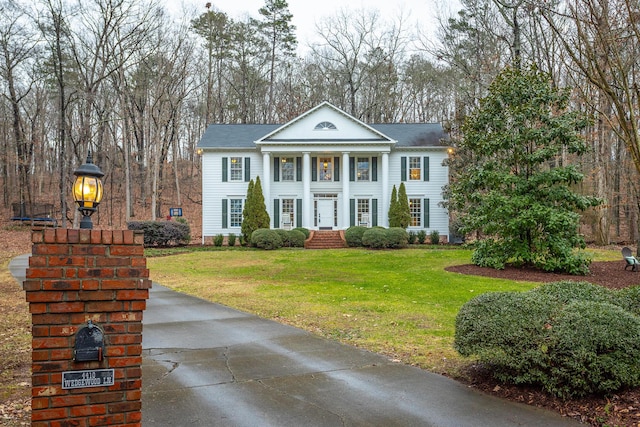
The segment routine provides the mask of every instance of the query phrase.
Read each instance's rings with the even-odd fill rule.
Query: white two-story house
[[[202,221],[203,239],[217,235],[240,234],[243,208],[249,181],[259,176],[272,228],[288,228],[303,227],[313,230],[340,230],[355,225],[388,227],[388,212],[393,186],[397,189],[404,182],[410,206],[411,223],[407,231],[438,231],[441,237],[449,236],[449,215],[441,206],[443,186],[448,182],[448,168],[445,161],[448,155],[447,138],[440,124],[366,124],[327,102],[325,102],[283,125],[257,124],[211,124],[197,145],[202,159]]]

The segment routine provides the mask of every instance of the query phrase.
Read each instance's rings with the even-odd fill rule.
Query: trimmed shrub
[[[301,227],[297,227],[292,230],[292,231],[294,230],[299,231],[303,233],[305,237],[305,240],[309,238],[310,234],[310,230],[306,229],[308,228]]]
[[[274,232],[277,233],[280,238],[282,242],[282,246],[285,247],[289,247],[288,238],[288,231],[280,228],[276,228],[278,229],[273,229]]]
[[[423,230],[419,230],[417,234],[417,240],[419,244],[424,244],[426,240],[426,232]]]
[[[224,239],[224,235],[222,234],[217,234],[214,239],[214,246],[219,247],[220,247],[223,245]]]
[[[413,244],[416,242],[417,236],[415,232],[414,231],[410,231],[408,235],[408,242],[409,244]]]
[[[636,316],[640,316],[640,286],[634,286],[632,287],[624,288],[615,292],[613,299],[613,303],[636,315]]]
[[[262,249],[269,250],[277,249],[282,247],[283,243],[279,233],[274,230],[270,229],[262,228],[254,231],[251,235],[251,245]]]
[[[234,233],[230,233],[228,236],[228,245],[229,247],[233,247],[235,246],[237,237],[236,236]]]
[[[292,247],[296,247],[300,248],[304,247],[304,243],[306,239],[305,235],[302,231],[295,229],[288,231],[288,236],[289,246]]]
[[[507,292],[483,294],[467,302],[457,314],[454,347],[464,356],[477,355],[480,361],[490,366],[496,378],[507,383],[540,385],[545,391],[564,399],[594,394],[607,394],[624,387],[637,387],[640,383],[640,318],[624,307],[637,307],[638,290],[613,291],[588,283],[566,281],[546,284],[527,292]],[[617,300],[621,305],[614,305]]]
[[[380,249],[387,248],[389,244],[388,237],[386,230],[382,228],[374,228],[366,229],[362,236],[362,246],[374,249]]]
[[[154,246],[185,245],[189,243],[190,239],[190,227],[187,223],[172,221],[131,221],[127,223],[128,230],[134,230],[143,231],[144,235],[144,247]]]
[[[387,238],[387,247],[396,249],[399,248],[406,248],[408,245],[408,235],[407,231],[403,228],[397,227],[393,227],[395,228],[390,228],[385,231]]]
[[[440,236],[438,231],[436,230],[435,230],[431,232],[429,236],[431,244],[436,245],[440,243]]]
[[[350,226],[345,232],[345,239],[349,247],[359,247],[363,246],[362,239],[363,234],[369,229],[363,226]]]

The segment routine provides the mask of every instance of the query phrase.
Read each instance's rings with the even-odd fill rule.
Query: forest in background
[[[493,78],[506,66],[534,66],[550,75],[555,85],[572,88],[572,107],[592,117],[592,124],[583,134],[592,149],[578,160],[567,155],[556,162],[578,162],[587,178],[580,191],[602,198],[605,204],[584,214],[583,231],[591,242],[605,244],[638,240],[640,193],[638,179],[640,168],[640,87],[636,81],[640,76],[640,4],[631,0],[463,0],[461,9],[451,16],[439,16],[437,28],[408,26],[407,16],[383,16],[374,9],[342,9],[316,24],[317,41],[301,54],[286,0],[265,0],[264,6],[240,20],[231,19],[215,1],[190,14],[175,17],[156,0],[0,0],[0,173],[2,220],[10,218],[12,203],[53,202],[59,226],[71,226],[76,214],[70,192],[74,169],[83,163],[90,149],[95,163],[105,172],[105,197],[93,219],[99,228],[124,228],[128,220],[166,218],[170,207],[181,207],[197,238],[200,232],[200,162],[195,148],[208,123],[285,123],[325,100],[367,123],[418,122],[441,122],[451,134],[453,147],[465,117],[479,104]]]

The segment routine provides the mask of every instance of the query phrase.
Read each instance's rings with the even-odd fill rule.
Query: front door
[[[334,225],[334,200],[328,199],[318,199],[317,202],[317,211],[316,215],[317,225],[319,230],[331,230]]]

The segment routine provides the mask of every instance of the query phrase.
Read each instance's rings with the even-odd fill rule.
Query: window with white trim
[[[243,181],[243,166],[242,157],[230,157],[230,181]]]
[[[410,214],[411,218],[409,227],[421,227],[422,223],[422,199],[418,198],[409,198]]]
[[[230,199],[229,204],[230,202],[230,227],[241,227],[242,223],[243,199]]]
[[[370,158],[366,157],[358,157],[356,160],[356,181],[370,181]]]
[[[294,199],[282,199],[282,214],[283,218],[287,216],[290,218],[289,224],[293,224],[294,216],[294,205],[295,207]]]
[[[415,157],[411,156],[413,157],[409,157],[409,180],[421,180],[421,157]]]
[[[371,222],[370,207],[370,199],[357,199],[357,224],[362,225],[366,222],[368,226]]]
[[[333,181],[333,157],[322,157],[318,159],[318,181]]]
[[[295,159],[292,157],[282,157],[280,164],[280,181],[295,181]]]

